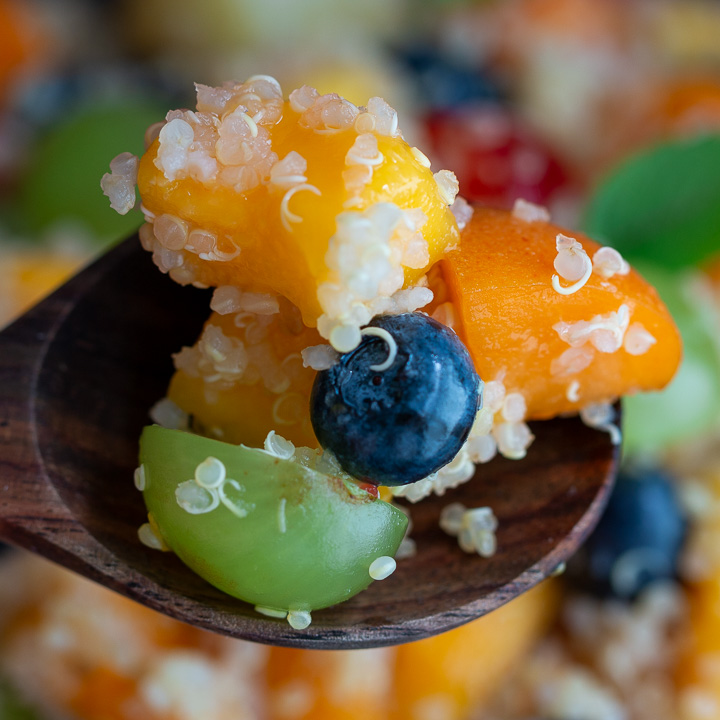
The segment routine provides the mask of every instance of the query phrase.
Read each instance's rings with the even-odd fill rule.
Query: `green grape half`
[[[187,566],[222,591],[255,605],[281,610],[310,611],[343,602],[367,587],[372,581],[368,568],[378,557],[394,556],[408,526],[405,514],[351,479],[323,473],[254,448],[231,444],[153,425],[144,429],[139,445],[146,506],[163,539]]]

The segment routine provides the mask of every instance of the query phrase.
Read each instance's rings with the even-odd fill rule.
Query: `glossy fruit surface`
[[[679,502],[673,479],[658,468],[620,473],[603,517],[577,558],[578,570],[583,585],[600,594],[610,594],[622,598],[633,598],[652,582],[676,578],[678,561],[687,528],[687,522]]]
[[[405,532],[407,516],[351,481],[329,476],[260,450],[227,444],[178,431],[153,426],[145,429],[141,438],[140,459],[145,475],[144,502],[166,542],[185,564],[222,591],[253,604],[285,610],[313,610],[343,601],[370,585],[369,565],[379,556],[393,556]],[[192,481],[197,467],[210,456],[220,461],[226,469],[226,480],[215,491],[223,500],[209,512],[192,514],[178,504],[178,487]],[[211,493],[198,485],[194,497],[207,493],[209,501]]]
[[[197,255],[185,254],[197,280],[208,286],[233,285],[254,291],[280,293],[300,308],[305,324],[313,327],[322,312],[317,295],[319,285],[333,279],[326,260],[331,239],[338,231],[337,216],[346,211],[355,218],[377,203],[393,203],[402,210],[421,209],[427,219],[422,228],[423,237],[428,243],[428,256],[421,261],[403,267],[405,285],[412,284],[457,240],[457,226],[432,172],[401,137],[368,133],[377,140],[376,166],[361,161],[357,168],[372,168],[371,178],[356,198],[346,187],[343,174],[348,170],[347,158],[359,135],[352,127],[338,132],[318,132],[302,125],[300,116],[287,101],[283,106],[281,120],[267,129],[272,150],[281,160],[293,152],[300,155],[307,163],[303,184],[289,190],[262,184],[242,193],[227,185],[206,185],[190,177],[169,181],[155,165],[160,143],[156,140],[141,159],[138,178],[138,185],[144,205],[157,215],[168,214],[223,239],[225,252],[231,248],[240,249],[238,256],[226,262],[201,261]]]
[[[397,353],[389,367],[380,369],[388,357],[389,346],[385,338],[367,334],[358,349],[343,355],[333,367],[318,374],[311,397],[311,419],[320,444],[334,453],[344,470],[353,476],[381,485],[402,485],[424,478],[452,460],[466,439],[477,412],[479,400],[479,380],[466,349],[451,330],[421,313],[376,317],[365,332],[371,332],[370,328],[380,329],[390,334],[397,347]]]
[[[606,279],[593,272],[586,285],[572,295],[556,293],[551,283],[557,251],[556,236],[562,232],[577,239],[591,258],[600,246],[585,236],[542,221],[526,222],[505,211],[477,208],[472,219],[462,233],[460,246],[448,254],[440,265],[450,298],[457,310],[455,328],[473,358],[478,373],[487,382],[502,377],[507,392],[521,392],[526,400],[528,419],[545,419],[566,412],[574,412],[591,402],[605,401],[636,391],[659,389],[669,382],[680,363],[681,339],[673,320],[655,290],[635,271]],[[627,307],[629,324],[640,323],[657,341],[642,354],[631,354],[622,347],[614,352],[597,352],[590,342],[585,343],[589,364],[581,368],[565,361],[571,347],[553,327],[559,322],[575,323],[618,312],[623,305]],[[570,391],[572,382],[578,382],[576,400]]]

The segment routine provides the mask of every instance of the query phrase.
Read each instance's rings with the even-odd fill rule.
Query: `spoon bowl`
[[[149,422],[148,409],[164,395],[173,370],[171,354],[195,341],[209,312],[209,291],[180,287],[159,273],[134,236],[99,259],[0,334],[0,538],[41,555],[167,615],[216,632],[267,644],[322,649],[374,647],[411,641],[449,630],[495,609],[548,576],[572,555],[599,519],[617,470],[618,450],[606,434],[585,427],[576,417],[533,424],[536,441],[522,461],[499,459],[478,467],[475,478],[444,497],[433,497],[411,506],[417,555],[399,561],[395,574],[344,603],[315,613],[308,629],[296,632],[285,621],[259,616],[252,606],[221,593],[184,566],[173,554],[151,550],[139,542],[136,529],[147,520],[143,500],[133,483],[140,431]],[[488,559],[466,554],[437,526],[441,509],[452,501],[469,507],[490,506],[498,518],[497,553]]]

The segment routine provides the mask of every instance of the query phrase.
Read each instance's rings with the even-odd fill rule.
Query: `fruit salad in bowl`
[[[471,206],[460,197],[454,173],[433,169],[423,152],[404,141],[395,111],[379,97],[362,106],[303,85],[286,96],[275,79],[260,75],[215,87],[197,85],[197,109],[171,111],[164,122],[149,127],[142,159],[126,153],[115,158],[101,184],[114,209],[125,214],[135,206],[137,184],[145,221],[138,235],[158,268],[180,284],[214,289],[209,317],[195,345],[177,350],[167,395],[150,412],[156,424],[143,431],[135,483],[144,496],[149,519],[139,530],[140,541],[158,550],[172,550],[188,566],[218,588],[301,630],[311,624],[311,611],[341,602],[394,571],[397,559],[413,551],[408,505],[468,481],[483,482],[481,465],[497,456],[524,458],[534,438],[527,421],[575,413],[619,444],[613,404],[623,394],[660,388],[670,381],[681,358],[681,342],[673,321],[652,287],[615,251],[552,223],[546,208],[519,199],[510,211]],[[440,519],[443,530],[458,537],[459,551],[493,554],[496,521],[490,508],[465,508],[449,501]]]

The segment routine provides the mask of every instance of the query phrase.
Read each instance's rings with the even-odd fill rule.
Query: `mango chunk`
[[[336,95],[320,96],[312,88],[300,88],[283,101],[279,86],[257,77],[243,84],[211,89],[209,101],[199,85],[197,112],[174,112],[139,162],[138,185],[148,223],[140,234],[146,248],[152,251],[160,268],[181,283],[208,286],[231,285],[252,291],[278,293],[299,307],[305,324],[313,328],[324,315],[321,334],[328,338],[334,326],[357,322],[358,307],[415,284],[458,238],[457,224],[449,208],[457,189],[453,173],[432,173],[425,157],[401,138],[394,111],[377,97],[370,100],[367,108],[359,108]],[[259,94],[270,98],[254,115],[242,109],[258,100]],[[362,325],[375,313],[369,305],[363,313]]]
[[[269,316],[250,316],[243,322],[243,316],[212,313],[195,345],[174,356],[177,369],[170,383],[167,397],[189,415],[189,426],[194,432],[231,443],[260,447],[272,429],[297,446],[318,447],[310,421],[309,398],[316,372],[308,367],[304,367],[301,352],[304,348],[320,344],[322,340],[315,329],[304,327],[294,311],[283,304],[280,312]]]
[[[507,391],[522,393],[527,404],[527,419],[546,419],[562,413],[573,413],[592,403],[610,401],[629,393],[660,389],[670,381],[679,365],[682,353],[680,335],[670,315],[654,289],[635,271],[605,277],[595,268],[584,286],[572,294],[562,294],[552,287],[558,235],[571,236],[579,242],[591,260],[600,246],[582,234],[571,232],[541,220],[529,222],[505,211],[476,207],[473,218],[462,233],[460,245],[440,262],[449,300],[454,305],[455,329],[468,347],[480,375],[486,382],[501,379]],[[571,284],[560,279],[561,288]]]
[[[441,702],[443,720],[462,720],[487,704],[504,677],[519,663],[546,630],[556,615],[559,604],[559,588],[554,581],[546,581],[489,614],[456,629],[443,634],[398,647],[394,679],[394,693],[391,720],[426,717],[422,711]]]

